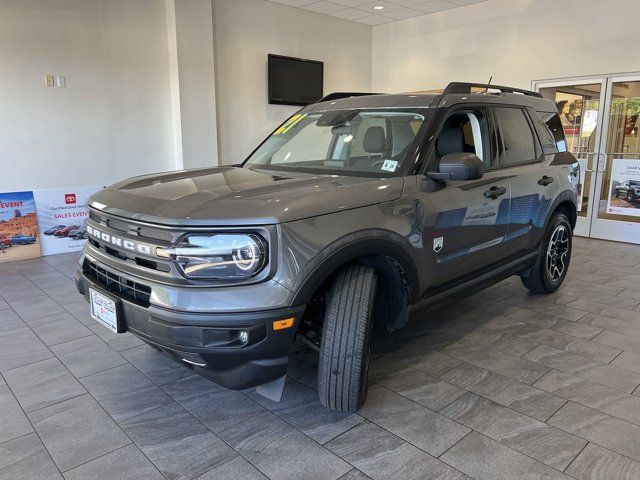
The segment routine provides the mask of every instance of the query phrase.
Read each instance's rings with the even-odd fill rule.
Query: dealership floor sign
[[[84,188],[39,190],[35,192],[35,199],[39,224],[39,230],[42,247],[42,255],[80,251],[87,237],[84,223],[88,215],[87,201],[90,195],[97,191],[102,187],[82,187]]]
[[[640,170],[637,160],[613,159],[611,171],[611,178],[607,209],[607,213],[615,215],[640,216]]]
[[[0,193],[0,262],[38,257],[41,255],[40,246],[38,239],[38,224],[33,191]]]

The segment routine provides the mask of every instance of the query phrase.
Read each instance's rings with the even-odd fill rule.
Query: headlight
[[[221,233],[219,234],[191,234],[183,237],[175,247],[165,249],[159,248],[157,252],[159,256],[172,258],[179,266],[187,277],[196,278],[223,279],[244,279],[254,276],[263,269],[267,262],[267,254],[266,243],[258,234],[241,234]]]

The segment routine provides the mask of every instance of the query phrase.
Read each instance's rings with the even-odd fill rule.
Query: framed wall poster
[[[81,250],[87,237],[85,226],[85,220],[89,214],[87,205],[88,197],[103,187],[84,187],[80,188],[68,188],[41,190],[34,192],[39,223],[39,231],[43,255],[73,252]]]
[[[38,239],[38,223],[33,191],[28,191],[14,192],[0,193],[0,262],[40,257],[41,255],[40,243]]]
[[[640,162],[637,160],[613,159],[611,169],[611,178],[609,188],[609,194],[607,208],[607,213],[614,215],[640,216]]]

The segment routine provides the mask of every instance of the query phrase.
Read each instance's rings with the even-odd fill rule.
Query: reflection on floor
[[[423,315],[398,334],[376,339],[369,397],[359,414],[346,414],[323,409],[315,398],[317,356],[300,348],[293,358],[282,403],[274,403],[250,391],[231,392],[196,375],[127,334],[116,336],[90,319],[86,302],[75,291],[72,280],[75,258],[69,254],[0,265],[0,478],[259,479],[519,479],[524,478],[639,479],[640,471],[640,247],[578,238],[567,284],[553,296],[530,297],[515,276],[438,314]]]

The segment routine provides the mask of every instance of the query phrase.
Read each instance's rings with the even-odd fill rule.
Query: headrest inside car
[[[458,123],[448,123],[440,133],[437,140],[436,148],[437,156],[440,158],[449,153],[464,152],[465,148],[464,134]]]
[[[366,152],[371,153],[379,153],[383,152],[386,143],[385,132],[383,127],[379,126],[373,126],[369,127],[365,134],[363,141],[363,147]]]

